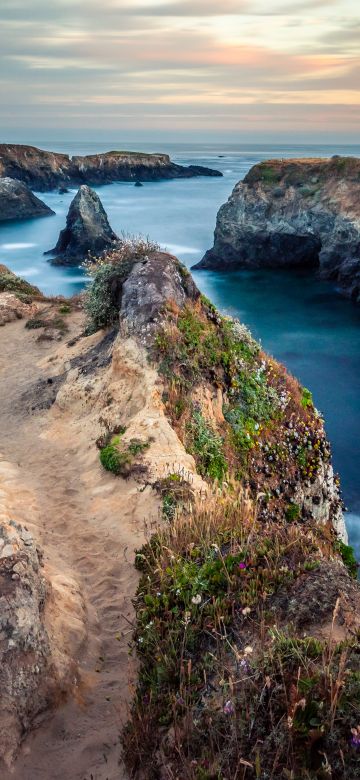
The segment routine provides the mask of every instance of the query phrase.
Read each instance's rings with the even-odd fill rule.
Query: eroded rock
[[[256,268],[268,267],[272,268],[318,266],[322,276],[334,280],[341,291],[356,301],[360,302],[360,160],[356,158],[335,157],[330,159],[272,160],[254,166],[243,181],[236,185],[229,199],[218,212],[213,248],[207,252],[196,268],[210,268],[231,269],[239,267]]]
[[[25,219],[52,215],[54,212],[45,203],[35,196],[31,190],[22,182],[8,177],[0,178],[0,221]]]
[[[0,144],[0,176],[10,176],[17,179],[40,191],[86,183],[91,185],[108,183],[116,181],[148,181],[177,178],[191,178],[195,176],[223,176],[219,171],[200,166],[183,166],[173,163],[167,154],[151,154],[123,151],[112,151],[100,154],[71,158],[67,155],[45,151],[32,146],[12,144]]]
[[[98,196],[88,185],[82,185],[72,202],[67,216],[66,227],[60,233],[58,241],[55,247],[47,253],[56,255],[52,262],[58,265],[76,265],[86,259],[89,254],[97,255],[112,246],[118,239],[108,221],[106,213]]]

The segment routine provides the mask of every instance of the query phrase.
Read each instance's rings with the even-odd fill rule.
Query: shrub
[[[127,444],[121,442],[121,433],[112,437],[109,443],[101,448],[99,456],[102,466],[107,470],[118,476],[128,477],[134,466],[136,459],[149,447],[150,441],[145,442],[137,439],[133,439]]]
[[[92,279],[85,296],[85,308],[88,318],[87,332],[94,332],[99,329],[108,327],[116,321],[119,311],[122,285],[128,276],[134,263],[145,257],[151,252],[158,250],[159,246],[148,238],[124,236],[118,245],[98,258],[92,258],[84,263],[84,267]]]

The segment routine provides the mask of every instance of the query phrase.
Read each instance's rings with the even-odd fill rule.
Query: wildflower
[[[251,667],[248,660],[245,658],[241,660],[239,666],[240,666],[240,670],[245,674],[249,674],[251,671]]]
[[[230,716],[234,715],[235,711],[233,704],[231,700],[227,700],[229,701],[226,701],[223,708],[224,714]]]
[[[358,728],[352,728],[351,731],[352,736],[350,742],[352,747],[356,748],[360,748],[360,726],[356,727]]]
[[[246,646],[244,650],[244,654],[245,656],[250,655],[253,653],[253,648],[250,646]]]
[[[246,568],[246,564],[244,562],[240,562],[238,566],[240,570],[245,570]]]
[[[143,637],[139,637],[138,642],[140,644],[142,644],[144,642],[144,638]]]
[[[245,616],[249,615],[251,613],[251,609],[250,607],[246,607],[242,609],[242,614]]]
[[[202,598],[200,594],[195,595],[197,596],[193,596],[191,600],[192,604],[197,605],[201,604]]]

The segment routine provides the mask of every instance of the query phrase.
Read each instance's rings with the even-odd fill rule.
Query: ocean
[[[246,324],[265,349],[286,365],[313,394],[315,403],[324,416],[333,451],[334,468],[340,473],[344,500],[348,510],[346,519],[350,540],[360,559],[360,481],[358,475],[360,462],[360,309],[339,295],[330,283],[319,280],[314,272],[286,271],[240,271],[229,273],[203,271],[193,273],[198,286],[224,313],[237,316]],[[118,183],[96,188],[115,232],[147,235],[175,254],[190,268],[212,244],[217,210],[230,194],[234,185],[257,162],[272,158],[311,157],[327,157],[334,154],[360,156],[360,146],[325,146],[220,144],[175,144],[141,145],[141,151],[166,151],[177,163],[206,165],[222,171],[223,178],[200,178],[149,183],[138,189],[128,183]],[[77,190],[73,189],[63,196],[56,192],[38,194],[57,213],[49,218],[0,224],[0,261],[48,294],[70,295],[81,290],[87,281],[81,268],[66,269],[52,267],[43,253],[55,246],[60,229],[64,227],[69,204]],[[116,148],[134,148],[130,143],[49,143],[44,140],[35,142],[38,147],[74,154],[88,154]]]

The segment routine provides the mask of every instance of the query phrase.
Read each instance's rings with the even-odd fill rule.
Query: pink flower
[[[245,570],[246,568],[246,564],[244,562],[240,562],[239,565],[239,569],[241,570]]]

